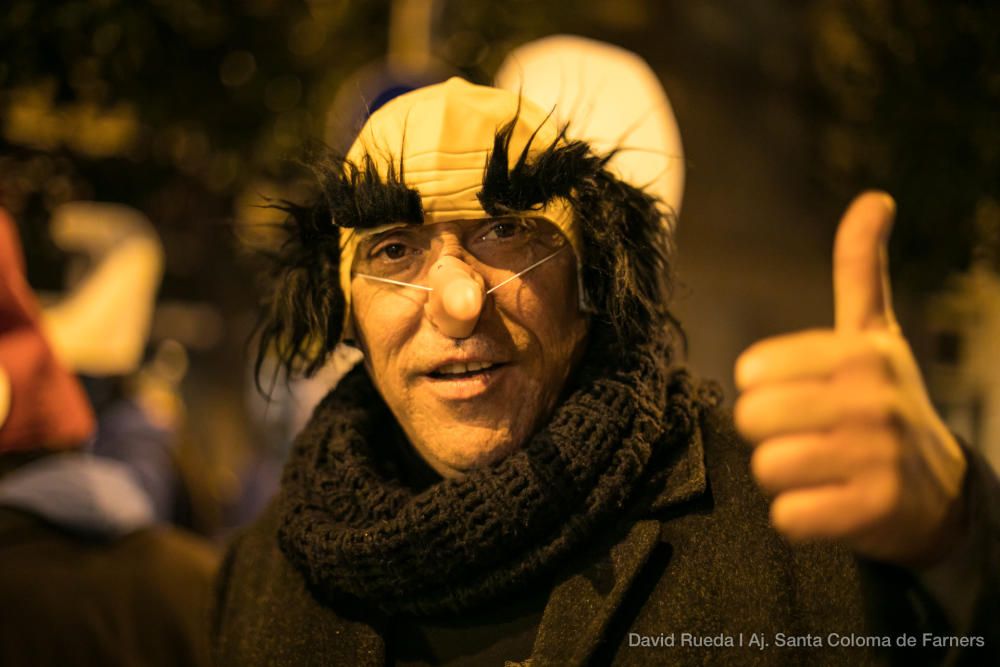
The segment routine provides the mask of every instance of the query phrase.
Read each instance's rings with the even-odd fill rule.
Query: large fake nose
[[[471,335],[481,314],[486,296],[482,279],[468,264],[453,256],[443,256],[433,266],[428,277],[428,286],[432,289],[425,307],[425,313],[428,318],[442,333],[452,338],[465,338]]]

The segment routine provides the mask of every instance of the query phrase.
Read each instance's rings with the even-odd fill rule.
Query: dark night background
[[[758,337],[831,322],[830,253],[838,216],[852,195],[868,186],[886,188],[900,204],[891,247],[894,286],[902,322],[933,382],[942,363],[961,373],[963,329],[935,299],[971,268],[994,276],[1000,263],[1000,9],[996,3],[887,0],[749,3],[618,0],[430,1],[431,53],[439,70],[486,84],[510,47],[560,31],[601,39],[636,51],[658,72],[678,116],[688,161],[686,194],[678,232],[678,310],[688,326],[692,365],[731,388],[730,369],[737,353]],[[390,48],[390,17],[404,2],[345,0],[187,0],[39,2],[8,0],[0,14],[0,200],[23,230],[31,283],[40,289],[60,289],[66,261],[46,237],[49,211],[74,198],[121,202],[143,211],[157,227],[167,253],[161,303],[195,304],[213,311],[222,325],[218,336],[183,341],[191,361],[181,392],[188,409],[182,449],[211,506],[224,505],[239,493],[243,471],[264,439],[248,414],[246,346],[260,289],[255,248],[267,247],[273,213],[258,206],[268,197],[300,197],[307,191],[294,159],[309,140],[330,139],[327,112],[364,66],[381,62]],[[999,391],[994,383],[954,409],[973,407],[973,431],[982,434]],[[956,382],[947,370],[936,391],[946,404]],[[154,326],[154,340],[174,335],[162,317]],[[209,510],[206,532],[225,522]]]

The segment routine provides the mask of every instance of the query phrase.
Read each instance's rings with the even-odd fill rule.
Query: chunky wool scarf
[[[626,353],[614,353],[613,342],[599,334],[593,336],[570,390],[545,427],[513,455],[458,479],[444,479],[419,492],[401,482],[389,442],[400,430],[363,368],[356,368],[323,400],[297,441],[283,477],[279,545],[318,598],[330,604],[349,599],[388,614],[424,615],[467,610],[520,589],[548,573],[623,511],[655,473],[658,461],[690,441],[701,399],[689,372],[670,366],[670,347],[665,339]]]

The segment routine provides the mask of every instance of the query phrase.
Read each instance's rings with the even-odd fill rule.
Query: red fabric
[[[79,446],[89,438],[95,427],[94,416],[82,388],[74,376],[57,361],[40,328],[40,311],[34,295],[25,278],[22,250],[16,228],[6,211],[0,208],[0,366],[10,379],[10,409],[6,419],[0,426],[0,453],[38,449],[63,449]]]

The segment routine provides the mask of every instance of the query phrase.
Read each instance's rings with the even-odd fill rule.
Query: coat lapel
[[[631,586],[660,540],[661,522],[653,517],[634,522],[624,537],[602,556],[556,585],[544,611],[529,664],[534,667],[586,665],[601,642],[616,611],[622,603]],[[697,428],[689,445],[668,468],[661,482],[663,490],[655,497],[650,509],[658,513],[705,493],[707,485],[701,431]]]

